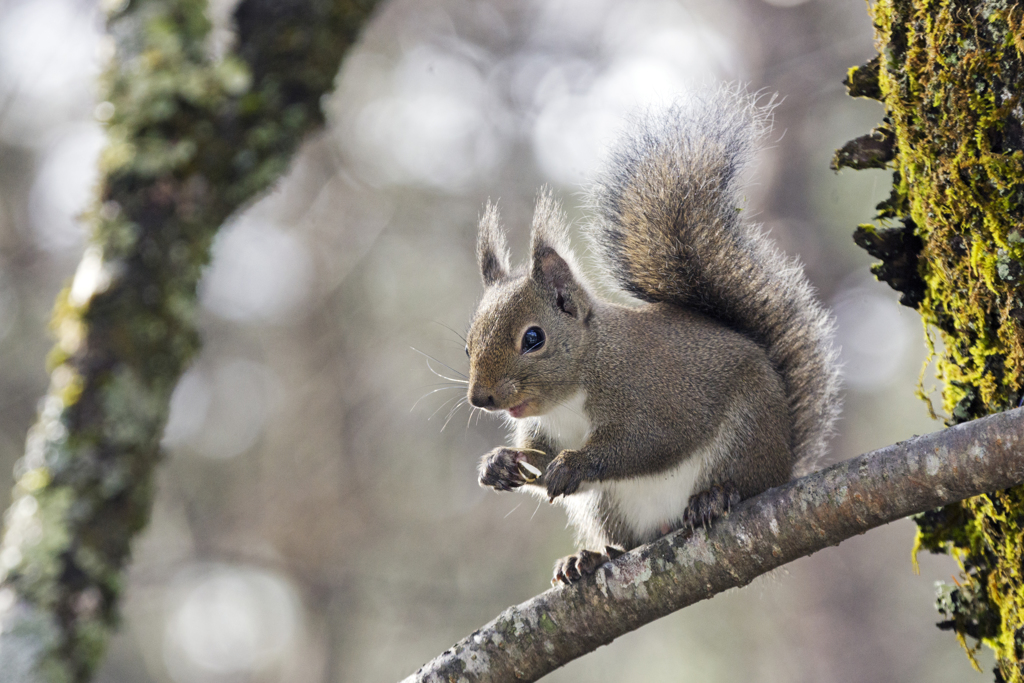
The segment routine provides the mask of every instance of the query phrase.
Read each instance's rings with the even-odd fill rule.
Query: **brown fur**
[[[748,497],[789,480],[797,463],[820,455],[838,408],[834,355],[829,342],[830,324],[798,268],[780,255],[754,227],[740,221],[738,213],[737,174],[765,125],[766,114],[734,92],[723,91],[655,121],[646,121],[621,145],[591,197],[600,219],[589,231],[613,280],[643,303],[628,308],[596,297],[573,262],[562,214],[548,193],[541,193],[534,216],[529,267],[511,271],[496,209],[489,205],[479,227],[478,258],[486,289],[468,334],[471,403],[490,410],[526,411],[516,422],[515,446],[490,452],[481,462],[481,484],[504,490],[523,487],[564,503],[584,545],[633,548],[686,521],[718,514],[731,496]],[[524,353],[522,337],[530,327],[541,327],[547,339],[541,348]],[[566,567],[593,569],[594,553],[561,562],[563,581]],[[525,460],[544,472],[531,482],[519,466]]]
[[[814,298],[813,291],[797,263],[782,255],[757,227],[741,220],[740,174],[769,128],[771,105],[758,108],[753,98],[735,89],[722,89],[673,108],[664,118],[640,120],[615,150],[610,166],[591,191],[591,203],[600,218],[589,232],[603,263],[622,288],[642,300],[665,302],[704,313],[759,342],[784,380],[793,423],[792,448],[802,470],[810,470],[823,453],[840,408],[838,364],[831,341],[833,321]]]

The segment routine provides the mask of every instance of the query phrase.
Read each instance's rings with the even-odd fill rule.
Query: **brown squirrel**
[[[548,191],[540,193],[532,223],[530,263],[513,271],[496,207],[489,203],[480,222],[477,253],[485,290],[466,339],[470,366],[468,397],[474,407],[507,413],[515,429],[515,446],[497,448],[481,458],[479,483],[501,491],[522,488],[563,504],[577,532],[580,551],[557,562],[552,583],[576,581],[619,554],[682,526],[706,525],[739,501],[790,480],[798,464],[813,463],[823,452],[839,409],[838,374],[830,317],[816,301],[799,265],[782,255],[758,229],[740,218],[739,174],[770,126],[771,109],[738,89],[722,89],[676,105],[663,116],[642,119],[619,143],[589,196],[596,216],[587,232],[609,281],[639,301],[633,307],[603,301],[583,278],[568,245],[566,219]]]

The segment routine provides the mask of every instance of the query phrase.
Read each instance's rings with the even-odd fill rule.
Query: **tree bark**
[[[210,58],[205,0],[133,0],[109,17],[108,29],[116,41],[117,53],[105,76],[102,95],[113,106],[97,201],[87,219],[93,235],[72,284],[59,295],[53,325],[59,340],[50,357],[51,387],[16,470],[17,483],[0,552],[0,682],[87,681],[100,661],[116,619],[131,539],[145,526],[151,507],[153,470],[160,458],[159,442],[174,385],[198,348],[196,287],[218,227],[230,215],[281,176],[306,133],[323,122],[319,99],[331,88],[342,57],[373,8],[376,0],[245,0],[236,8],[237,48],[222,59]]]
[[[985,492],[1006,488],[1024,482],[1024,410],[1018,409],[899,443],[835,465],[749,499],[707,529],[678,531],[602,566],[594,575],[572,586],[557,587],[506,611],[407,678],[405,682],[465,682],[532,681],[644,624],[730,588],[742,586],[774,568],[891,521]]]

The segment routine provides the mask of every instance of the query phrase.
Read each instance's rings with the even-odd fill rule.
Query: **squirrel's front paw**
[[[568,495],[577,491],[584,478],[582,468],[577,461],[578,451],[564,450],[553,460],[548,465],[544,479],[550,502],[560,495]]]
[[[479,466],[479,482],[481,486],[488,487],[503,491],[510,491],[520,487],[532,480],[533,476],[528,470],[522,467],[523,462],[529,465],[526,453],[509,448],[501,447],[493,450],[481,458]]]

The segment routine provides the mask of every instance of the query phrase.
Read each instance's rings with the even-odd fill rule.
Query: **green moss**
[[[1024,66],[1024,10],[1015,4],[993,0],[954,3],[949,0],[881,0],[869,9],[874,20],[881,58],[877,94],[863,77],[858,94],[876,95],[886,106],[886,125],[895,135],[893,196],[878,207],[882,225],[897,220],[903,227],[860,230],[857,242],[883,261],[874,272],[906,295],[906,282],[922,283],[921,296],[902,299],[921,313],[927,327],[940,335],[944,350],[937,358],[937,372],[943,383],[943,407],[953,424],[1017,406],[1024,394],[1024,251],[1020,234],[1024,220]],[[1000,680],[1024,682],[1024,553],[1024,488],[989,494],[917,518],[920,532],[914,548],[953,554],[964,572],[959,585],[943,589],[939,602],[943,628],[954,630],[972,658],[977,646],[968,646],[967,638],[993,647]],[[920,247],[894,239],[893,229],[920,239]]]

